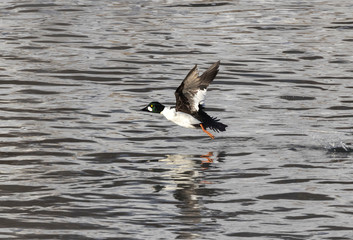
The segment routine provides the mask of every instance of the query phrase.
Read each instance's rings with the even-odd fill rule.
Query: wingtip
[[[189,73],[196,71],[194,70],[198,71],[198,66],[196,63],[195,66],[191,69]]]
[[[219,59],[216,63],[216,64],[219,68],[221,62]]]
[[[218,69],[220,65],[220,60],[219,60],[216,62],[210,67],[211,69],[214,68]]]

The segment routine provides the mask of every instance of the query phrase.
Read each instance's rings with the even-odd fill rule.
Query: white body
[[[183,112],[179,112],[175,111],[175,108],[165,107],[163,111],[160,113],[163,115],[169,120],[183,127],[188,128],[197,128],[193,125],[197,125],[201,123],[200,121],[190,115]]]

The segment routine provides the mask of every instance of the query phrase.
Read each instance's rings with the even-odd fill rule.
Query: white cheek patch
[[[148,111],[152,112],[152,109],[149,105],[148,107]]]

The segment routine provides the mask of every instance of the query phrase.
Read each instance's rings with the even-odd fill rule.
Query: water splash
[[[330,152],[353,152],[353,149],[348,146],[349,145],[343,142],[344,141],[341,141],[337,142],[333,142],[327,143],[327,146],[326,144],[325,149],[329,151]]]
[[[333,137],[331,132],[326,132],[320,131],[321,134],[318,134],[312,135],[312,138],[319,142],[320,145],[324,147],[323,148],[330,152],[353,152],[353,148],[349,145],[351,145],[350,143],[346,143],[340,138],[336,136],[337,137]],[[326,136],[326,137],[322,135],[324,133],[330,133],[330,136]],[[316,131],[314,132],[319,132],[317,131]]]

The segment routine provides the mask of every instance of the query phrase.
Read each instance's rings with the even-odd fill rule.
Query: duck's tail
[[[228,127],[227,125],[220,122],[220,119],[215,118],[217,117],[212,117],[210,116],[205,112],[201,110],[200,112],[199,110],[199,116],[202,123],[205,129],[208,128],[216,132],[222,131],[220,132],[226,131],[226,127]]]

